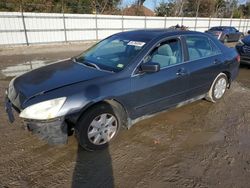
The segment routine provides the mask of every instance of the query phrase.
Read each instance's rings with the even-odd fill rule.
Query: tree
[[[61,12],[63,11],[67,13],[92,13],[96,11],[98,12],[96,13],[105,13],[109,14],[113,13],[117,13],[119,3],[121,3],[121,0],[1,0],[0,3],[0,10],[3,11],[18,11],[22,10],[28,12]]]
[[[173,16],[174,12],[173,13],[174,5],[172,2],[162,2],[155,8],[155,12],[157,16]]]

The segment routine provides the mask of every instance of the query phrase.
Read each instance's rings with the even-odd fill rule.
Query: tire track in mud
[[[250,170],[249,141],[250,136],[249,125],[250,100],[250,90],[234,83],[231,89],[226,93],[225,98],[216,104],[210,103],[202,100],[177,109],[171,110],[139,123],[127,131],[122,131],[119,137],[109,148],[108,155],[110,155],[113,180],[106,177],[102,180],[104,184],[110,185],[110,181],[114,181],[114,186],[119,187],[228,187],[247,185]],[[102,185],[102,181],[95,182],[96,178],[102,177],[98,170],[106,172],[107,165],[100,162],[94,162],[104,155],[100,152],[96,154],[80,151],[74,138],[70,138],[68,145],[59,147],[48,146],[34,136],[24,132],[17,122],[15,126],[7,127],[7,120],[5,116],[1,116],[2,121],[0,129],[4,134],[0,138],[1,147],[0,166],[0,185],[11,187],[70,187],[73,180],[88,184],[88,181],[92,181],[93,185]],[[75,168],[83,168],[83,170],[74,175]]]

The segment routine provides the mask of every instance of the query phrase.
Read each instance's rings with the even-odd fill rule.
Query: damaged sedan
[[[237,77],[240,58],[236,51],[227,47],[210,35],[203,33],[191,31],[180,31],[172,29],[151,29],[122,32],[111,36],[99,42],[78,56],[39,68],[12,79],[6,91],[6,97],[5,106],[10,122],[15,120],[13,110],[17,111],[30,131],[37,134],[44,139],[53,144],[59,144],[66,143],[68,137],[73,131],[81,146],[88,150],[97,150],[105,148],[115,138],[122,127],[127,129],[140,120],[171,108],[178,107],[196,100],[205,98],[212,102],[216,102],[221,99],[231,83]]]

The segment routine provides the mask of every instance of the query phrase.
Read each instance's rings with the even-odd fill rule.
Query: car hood
[[[14,81],[10,84],[11,90],[14,90],[14,95],[21,95],[22,100],[18,102],[22,104],[23,100],[26,99],[26,100],[30,98],[40,94],[46,92],[65,86],[81,82],[90,80],[108,75],[113,73],[95,69],[84,65],[79,63],[74,62],[71,60],[66,60],[60,62],[48,65],[34,70],[15,78]],[[18,96],[10,96],[10,99],[16,99]],[[11,91],[9,91],[9,95],[11,95]]]
[[[242,39],[242,42],[246,45],[250,46],[250,36],[246,36],[246,37]]]

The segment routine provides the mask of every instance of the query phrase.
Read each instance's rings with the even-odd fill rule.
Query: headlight
[[[42,102],[32,105],[26,108],[21,112],[19,116],[22,118],[29,119],[42,120],[46,120],[58,117],[58,113],[61,108],[63,105],[66,99],[66,97],[60,97],[62,98],[58,98]]]

